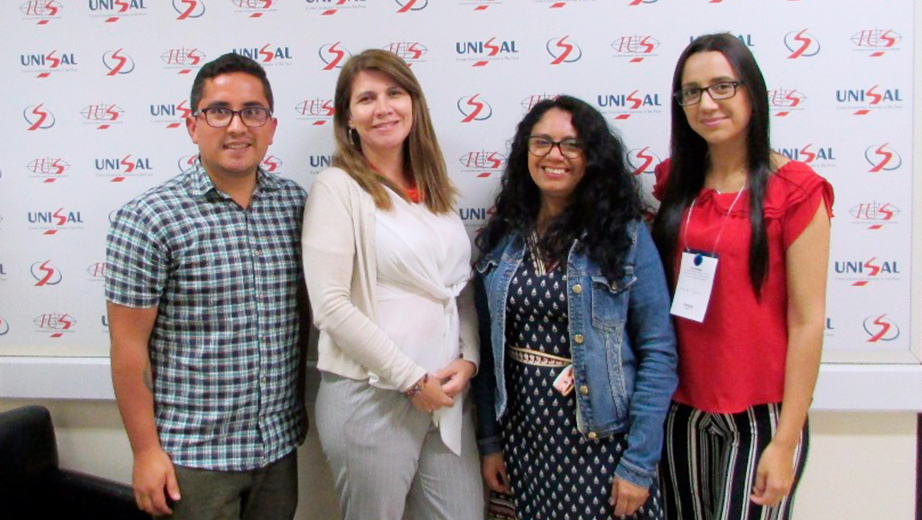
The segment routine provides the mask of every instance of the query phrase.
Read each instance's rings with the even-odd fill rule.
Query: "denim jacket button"
[[[575,334],[573,338],[574,343],[578,344],[582,344],[583,342],[583,335],[581,334]]]
[[[589,387],[586,385],[582,385],[580,388],[580,393],[585,396],[589,394]]]
[[[587,437],[591,440],[595,440],[598,438],[598,434],[596,432],[592,431],[590,431],[587,435]]]
[[[579,284],[575,284],[572,289],[574,294],[580,294],[582,291],[582,286]]]

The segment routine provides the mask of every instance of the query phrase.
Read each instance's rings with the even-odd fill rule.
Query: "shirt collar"
[[[197,158],[190,170],[190,184],[189,188],[193,195],[200,197],[207,197],[212,194],[224,197],[216,188],[212,180],[208,175],[201,163],[200,159]],[[261,192],[269,193],[278,190],[281,184],[276,175],[269,174],[260,167],[257,170],[257,182],[254,195]]]

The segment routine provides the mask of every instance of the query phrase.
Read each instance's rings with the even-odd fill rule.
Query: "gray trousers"
[[[483,493],[471,408],[466,398],[462,434],[462,453],[460,457],[451,452],[442,441],[438,429],[431,425],[431,414],[416,410],[407,398],[399,392],[379,389],[363,381],[346,378],[323,372],[316,404],[316,426],[323,449],[331,468],[344,520],[480,520],[484,518]]]

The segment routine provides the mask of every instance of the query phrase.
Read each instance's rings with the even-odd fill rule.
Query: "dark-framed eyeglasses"
[[[264,126],[271,116],[271,110],[260,106],[254,106],[246,107],[238,111],[232,110],[226,107],[219,106],[204,108],[192,114],[197,117],[200,115],[204,116],[205,122],[210,126],[216,128],[221,128],[229,126],[234,116],[238,115],[245,126],[251,128]]]
[[[579,139],[566,139],[559,141],[554,141],[544,136],[529,136],[527,140],[529,154],[530,153],[538,157],[543,157],[549,154],[556,145],[563,156],[571,159],[581,157],[584,151],[584,145]]]
[[[703,93],[707,92],[711,99],[716,101],[728,99],[734,97],[739,86],[745,83],[740,80],[722,81],[706,87],[689,86],[679,90],[674,93],[675,98],[680,106],[688,106],[698,104]]]

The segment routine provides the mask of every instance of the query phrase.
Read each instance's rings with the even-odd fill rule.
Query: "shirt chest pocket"
[[[591,318],[593,327],[600,330],[613,331],[623,330],[626,319],[631,286],[637,281],[633,271],[633,266],[626,266],[624,275],[614,283],[609,283],[608,279],[600,274],[591,274]]]

